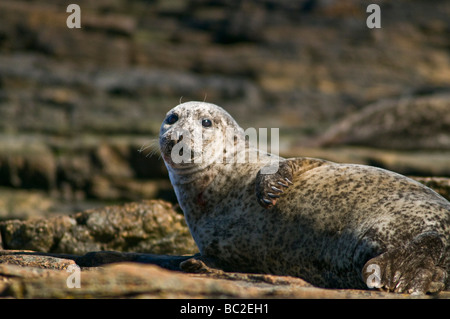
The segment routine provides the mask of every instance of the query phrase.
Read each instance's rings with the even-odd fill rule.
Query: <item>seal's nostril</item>
[[[173,144],[176,144],[183,140],[183,134],[180,132],[175,131],[171,136],[171,141],[175,143]]]
[[[171,143],[173,143],[173,145],[174,145],[182,141],[183,139],[183,135],[178,135],[180,136],[176,136],[171,139]]]

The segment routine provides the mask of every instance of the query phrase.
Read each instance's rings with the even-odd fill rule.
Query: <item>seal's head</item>
[[[228,156],[234,149],[230,146],[244,140],[244,131],[226,111],[217,105],[203,102],[187,102],[177,106],[168,112],[160,128],[159,143],[162,156],[169,170],[175,170],[179,173],[205,167],[214,162],[222,162],[223,158]]]

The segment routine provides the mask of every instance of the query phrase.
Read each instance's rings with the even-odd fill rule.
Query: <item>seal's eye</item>
[[[211,127],[212,125],[212,121],[208,119],[203,119],[202,122],[202,126],[205,127]]]
[[[178,115],[175,113],[173,113],[166,118],[166,123],[171,125],[178,121]]]

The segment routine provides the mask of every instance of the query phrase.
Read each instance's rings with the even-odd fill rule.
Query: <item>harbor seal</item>
[[[314,158],[283,158],[255,148],[247,143],[244,131],[224,109],[216,105],[202,102],[186,102],[169,111],[161,126],[159,139],[160,149],[179,203],[191,233],[202,255],[182,263],[181,268],[187,271],[200,265],[227,271],[263,273],[297,276],[316,286],[332,288],[376,288],[388,291],[420,294],[438,292],[445,288],[450,267],[450,203],[431,189],[411,179],[390,171],[365,165],[341,164]],[[274,165],[276,161],[276,170],[266,170]],[[233,138],[223,138],[231,133]]]

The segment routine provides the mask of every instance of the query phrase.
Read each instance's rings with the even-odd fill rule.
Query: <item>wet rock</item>
[[[194,253],[198,250],[185,223],[183,216],[175,211],[170,203],[162,201],[144,201],[137,203],[133,203],[90,210],[67,216],[60,216],[48,218],[22,220],[11,220],[0,222],[0,230],[3,248],[8,249],[26,249],[44,252],[56,252],[72,254],[83,254],[90,251],[111,250],[141,252],[149,252],[159,254],[171,254]]]
[[[180,263],[192,257],[191,255],[187,256],[163,255],[143,253],[108,251],[98,251],[96,252],[90,252],[82,256],[75,258],[77,264],[81,267],[95,267],[107,264],[119,262],[136,262],[148,264],[154,264],[169,270],[180,270]]]

